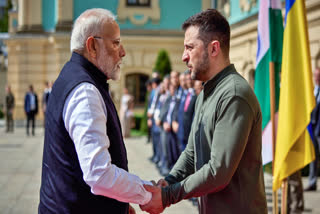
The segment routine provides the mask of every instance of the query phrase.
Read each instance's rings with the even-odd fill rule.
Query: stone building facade
[[[16,97],[15,119],[24,119],[23,102],[28,85],[32,84],[39,97],[41,97],[45,81],[55,81],[63,65],[70,57],[70,36],[73,21],[86,9],[94,7],[99,7],[111,10],[117,17],[121,31],[121,38],[126,51],[126,56],[123,61],[121,77],[120,81],[111,83],[111,92],[117,107],[119,104],[123,87],[129,87],[136,99],[138,109],[142,105],[145,92],[144,85],[145,80],[151,75],[159,49],[164,49],[168,51],[173,69],[182,72],[187,68],[181,60],[183,49],[183,33],[181,29],[181,25],[185,19],[194,14],[208,8],[218,8],[228,19],[231,25],[231,62],[235,64],[238,71],[253,85],[255,68],[258,10],[259,0],[192,0],[188,1],[180,0],[173,1],[169,0],[97,0],[93,1],[79,0],[72,0],[68,1],[62,0],[15,0],[16,10],[12,10],[10,14],[10,37],[5,41],[8,51],[8,66],[7,79]],[[320,66],[320,0],[306,0],[307,16],[309,28],[309,34],[312,63],[312,67]]]

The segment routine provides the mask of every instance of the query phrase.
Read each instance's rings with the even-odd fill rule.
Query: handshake
[[[151,200],[148,203],[144,205],[140,205],[141,210],[145,211],[151,214],[156,214],[161,213],[164,211],[165,207],[163,207],[161,191],[161,187],[165,187],[169,185],[164,179],[160,179],[156,184],[155,181],[151,181],[153,184],[153,186],[149,185],[144,185],[144,188],[153,195],[152,196]]]

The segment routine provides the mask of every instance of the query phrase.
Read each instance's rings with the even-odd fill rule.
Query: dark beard
[[[201,78],[200,77],[204,75],[208,72],[209,68],[209,62],[208,53],[209,52],[205,51],[204,52],[201,58],[203,58],[202,59],[197,66],[194,67],[194,70],[191,74],[191,78],[194,80],[201,80]]]

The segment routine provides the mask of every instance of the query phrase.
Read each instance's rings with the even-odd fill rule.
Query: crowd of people
[[[156,164],[161,174],[166,176],[177,160],[182,151],[185,149],[188,139],[194,114],[195,102],[202,89],[202,82],[197,80],[196,81],[191,79],[191,72],[188,70],[182,73],[174,71],[164,77],[162,82],[157,73],[152,74],[155,77],[147,81],[147,87],[150,91],[148,102],[148,108],[147,112],[148,116],[148,128],[150,129],[153,151],[153,156],[149,159]]]
[[[39,105],[38,97],[35,91],[34,90],[33,85],[29,85],[28,90],[25,95],[24,100],[24,109],[26,117],[26,133],[28,137],[30,134],[30,125],[31,127],[31,133],[34,137],[35,134],[36,120],[35,118],[38,113]],[[5,110],[6,120],[6,132],[14,132],[14,122],[13,113],[15,105],[15,98],[11,90],[11,88],[9,84],[6,88]],[[52,82],[45,82],[45,88],[43,92],[42,99],[41,101],[44,119],[44,124],[45,122],[45,114],[49,98],[49,96],[51,92]]]

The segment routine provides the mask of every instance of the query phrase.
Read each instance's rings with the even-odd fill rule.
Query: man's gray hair
[[[82,53],[83,53],[84,50],[86,45],[86,40],[91,36],[97,36],[102,31],[104,23],[109,22],[115,21],[116,17],[109,10],[98,8],[92,8],[94,9],[89,9],[83,12],[76,20],[74,24],[71,36],[70,47],[71,52],[76,51]]]

